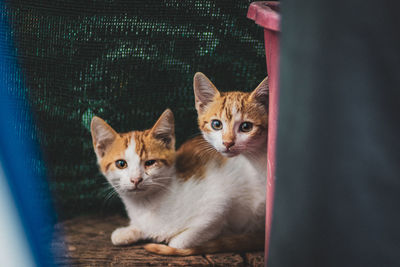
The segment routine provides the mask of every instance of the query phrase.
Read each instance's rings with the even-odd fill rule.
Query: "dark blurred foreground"
[[[279,120],[277,162],[277,178],[271,246],[268,266],[352,266],[400,266],[400,94],[400,64],[399,3],[391,1],[364,1],[352,0],[341,3],[324,0],[284,1],[281,7],[282,15],[280,113]]]

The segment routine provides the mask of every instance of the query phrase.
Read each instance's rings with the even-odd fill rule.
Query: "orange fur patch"
[[[200,178],[204,178],[205,173],[207,164],[211,162],[215,163],[219,166],[223,165],[227,159],[214,149],[202,136],[198,136],[186,142],[181,146],[177,152],[176,157],[176,170],[179,177],[185,181],[192,177],[202,179]]]

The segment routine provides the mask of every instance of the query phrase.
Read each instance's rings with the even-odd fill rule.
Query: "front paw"
[[[185,249],[192,246],[189,245],[191,244],[188,244],[187,240],[180,238],[175,238],[171,240],[168,244],[168,246],[173,247],[171,248],[181,249]]]
[[[140,233],[141,232],[136,229],[131,227],[121,227],[123,228],[118,228],[114,230],[111,236],[111,240],[113,244],[114,245],[119,246],[132,244],[138,241],[141,237]]]

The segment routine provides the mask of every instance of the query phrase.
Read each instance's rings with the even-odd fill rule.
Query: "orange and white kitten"
[[[218,151],[223,155],[230,158],[239,156],[243,157],[243,161],[249,161],[252,165],[259,170],[259,175],[261,179],[266,179],[267,164],[268,106],[268,95],[269,91],[267,77],[262,81],[255,90],[250,93],[242,92],[219,92],[210,80],[202,73],[199,72],[194,75],[194,84],[195,104],[198,114],[198,124],[204,138]]]
[[[126,133],[118,133],[99,117],[93,117],[91,125],[91,130],[94,148],[101,171],[118,193],[124,204],[130,220],[129,226],[116,229],[112,234],[111,238],[113,245],[125,245],[134,243],[140,240],[149,239],[156,242],[164,242],[169,245],[151,244],[145,246],[146,250],[165,255],[184,255],[230,251],[251,250],[262,247],[264,240],[264,230],[265,202],[264,183],[257,179],[257,170],[249,163],[241,162],[239,158],[227,159],[213,149],[201,136],[185,142],[176,153],[175,150],[174,117],[168,108],[151,129],[143,131],[134,131]]]

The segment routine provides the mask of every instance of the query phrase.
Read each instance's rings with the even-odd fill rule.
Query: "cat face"
[[[205,75],[201,73],[196,73],[194,77],[194,83],[195,103],[198,114],[198,123],[204,137],[214,148],[225,156],[232,157],[241,154],[251,154],[258,150],[264,146],[266,147],[268,118],[267,114],[268,108],[268,86],[267,77],[252,93],[238,92],[219,92],[217,89]]]
[[[127,133],[119,134],[112,129],[106,122],[98,117],[93,118],[91,124],[91,130],[94,149],[97,157],[98,163],[103,174],[120,195],[124,195],[141,196],[151,194],[162,190],[166,190],[174,170],[175,152],[174,118],[172,113],[168,108],[151,129],[143,131],[135,131]]]

